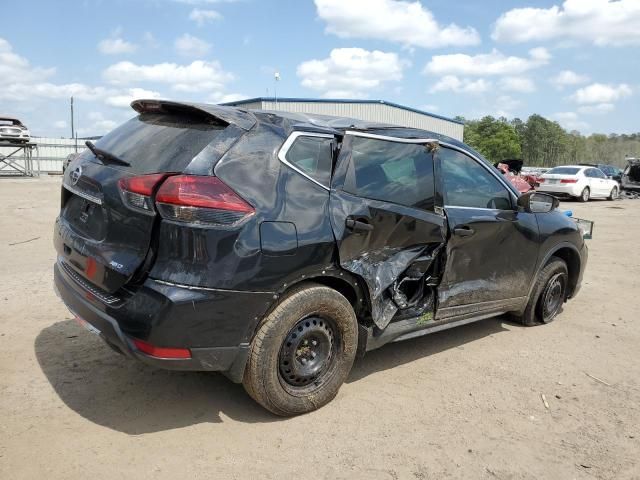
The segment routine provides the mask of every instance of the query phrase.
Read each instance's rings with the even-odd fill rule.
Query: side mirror
[[[537,192],[527,192],[519,197],[517,203],[518,207],[522,208],[526,213],[547,213],[555,209],[559,206],[559,200],[551,195]]]

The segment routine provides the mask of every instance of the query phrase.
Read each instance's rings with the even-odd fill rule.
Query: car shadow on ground
[[[517,324],[509,322],[505,316],[491,318],[443,331],[395,343],[388,344],[379,349],[368,352],[363,358],[357,359],[347,381],[349,383],[358,381],[373,373],[395,368],[395,367],[454,348],[464,349],[464,345],[482,338],[506,331],[505,324],[507,324],[512,328],[519,328]]]
[[[255,403],[246,393],[241,385],[235,384],[219,374],[211,373],[166,371],[153,368],[115,353],[96,336],[82,329],[71,319],[54,324],[42,330],[35,340],[35,352],[42,371],[62,401],[71,409],[92,422],[131,435],[137,435],[186,427],[194,424],[222,422],[221,414],[241,422],[254,423],[278,421],[284,419],[271,414]],[[388,345],[357,360],[347,382],[358,381],[373,373],[393,368],[450,348],[463,348],[464,344],[505,330],[501,317],[402,342]]]

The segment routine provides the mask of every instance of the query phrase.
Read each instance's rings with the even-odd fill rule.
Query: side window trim
[[[318,181],[288,161],[286,158],[287,153],[297,139],[304,136],[309,137],[317,137],[331,139],[331,140],[335,139],[335,135],[314,132],[298,131],[294,131],[288,137],[278,152],[278,159],[284,164],[312,182],[326,190],[329,191],[330,187]]]
[[[496,169],[494,169],[471,153],[455,145],[444,142],[440,142],[440,145],[449,149],[454,150],[470,158],[482,167],[500,183],[506,190],[509,194],[511,201],[513,207],[517,201],[517,196],[501,175],[498,174]],[[444,204],[444,208],[456,208],[480,210],[491,211],[500,211],[499,209],[495,209],[479,207],[469,207]],[[439,179],[439,184],[442,184],[442,178]],[[439,175],[443,175],[440,171]]]

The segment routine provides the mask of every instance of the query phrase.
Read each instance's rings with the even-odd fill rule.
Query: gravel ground
[[[578,216],[595,220],[595,238],[590,241],[590,259],[581,291],[553,324],[526,329],[500,317],[385,347],[360,359],[336,399],[318,412],[291,419],[276,418],[253,403],[241,388],[217,374],[168,372],[154,369],[117,356],[97,338],[77,325],[52,290],[52,227],[59,203],[59,178],[0,179],[0,349],[0,479],[141,478],[342,478],[397,479],[488,478],[507,479],[640,478],[640,316],[637,309],[640,292],[640,201],[563,203]],[[545,394],[548,410],[540,397]]]

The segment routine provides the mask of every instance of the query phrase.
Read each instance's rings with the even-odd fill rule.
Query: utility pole
[[[74,121],[74,105],[73,96],[71,96],[70,101],[70,105],[71,125],[71,138],[75,138]]]
[[[274,92],[276,108],[277,109],[278,98],[277,95],[277,83],[280,79],[280,74],[277,70],[274,74]]]

